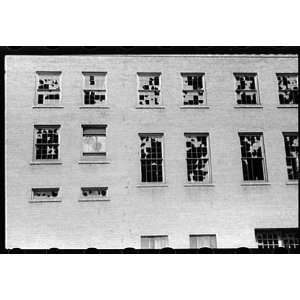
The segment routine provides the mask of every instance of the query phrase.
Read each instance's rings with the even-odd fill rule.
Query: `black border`
[[[190,47],[182,46],[0,46],[0,68],[1,72],[0,79],[1,102],[2,120],[1,137],[2,145],[1,149],[2,165],[1,171],[2,185],[2,196],[0,200],[0,254],[108,254],[204,254],[300,254],[300,249],[286,249],[282,248],[272,249],[248,249],[247,247],[222,249],[221,248],[215,249],[204,248],[200,249],[178,249],[166,248],[159,250],[152,250],[128,248],[122,249],[98,249],[94,248],[82,249],[59,249],[55,248],[47,249],[18,249],[20,248],[9,249],[5,249],[5,166],[5,124],[4,120],[5,108],[5,102],[4,81],[5,77],[4,70],[4,63],[5,55],[106,55],[127,55],[166,54],[229,54],[227,55],[240,54],[249,55],[256,54],[267,55],[273,54],[277,55],[284,54],[296,54],[299,58],[300,46],[188,46]],[[300,205],[298,201],[298,228],[300,231]],[[299,59],[298,60],[298,71],[299,69]],[[298,124],[298,132],[299,130],[299,122]]]

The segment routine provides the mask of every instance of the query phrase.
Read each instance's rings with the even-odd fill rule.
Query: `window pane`
[[[290,134],[284,134],[284,138],[286,155],[286,161],[287,167],[288,179],[291,180],[299,179],[299,149],[298,138],[298,134],[292,134],[294,133]]]
[[[138,101],[139,105],[160,105],[160,75],[155,73],[151,74],[147,73],[143,74],[139,74],[138,76],[139,82],[139,96]]]
[[[212,248],[216,248],[216,235],[190,235],[190,248],[201,248],[205,247]]]
[[[279,96],[279,100],[280,104],[298,104],[299,102],[299,91],[298,78],[298,74],[277,74],[278,88]]]
[[[83,137],[83,152],[86,153],[94,153],[105,152],[106,150],[105,139],[107,138],[104,136],[96,136],[88,135]]]
[[[236,90],[237,104],[241,104],[252,105],[259,104],[257,90],[257,75],[255,74],[245,73],[243,74],[235,74],[236,86]]]

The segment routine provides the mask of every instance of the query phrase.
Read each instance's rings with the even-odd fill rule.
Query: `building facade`
[[[299,176],[298,143],[298,58],[294,55],[91,55],[63,56],[5,56],[6,139],[6,248],[110,248],[188,248],[211,247],[225,248],[246,247],[252,248],[299,247],[298,222],[298,180]]]

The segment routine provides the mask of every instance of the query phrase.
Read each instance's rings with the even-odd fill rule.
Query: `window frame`
[[[86,202],[103,201],[107,201],[111,200],[109,198],[108,187],[107,185],[105,186],[82,186],[80,189],[80,193],[79,202]],[[105,196],[93,197],[86,197],[86,199],[83,195],[83,190],[85,189],[104,189],[106,190],[106,194]]]
[[[234,98],[235,100],[234,107],[242,107],[247,108],[256,107],[262,107],[261,99],[260,94],[259,84],[258,73],[256,72],[233,72],[234,84],[234,92],[235,96]],[[237,75],[242,76],[254,76],[255,80],[255,84],[256,90],[255,88],[256,98],[256,103],[254,104],[245,104],[241,103],[241,104],[238,103],[237,92],[240,89],[237,89],[237,81],[236,77]],[[241,92],[244,91],[248,92],[253,90],[240,90]]]
[[[29,202],[32,203],[40,203],[57,202],[62,202],[62,195],[61,188],[59,187],[47,187],[44,186],[40,187],[31,187],[30,192],[31,197],[30,198]],[[45,190],[45,192],[50,190],[55,191],[57,191],[57,197],[53,198],[49,197],[49,200],[48,198],[44,198],[38,199],[34,197],[34,192],[38,190]]]
[[[298,97],[300,97],[299,86],[299,73],[295,72],[277,72],[276,74],[275,72],[276,79],[276,83],[277,91],[278,107],[298,107],[299,104],[295,103],[285,104],[281,104],[280,101],[280,92],[283,92],[279,90],[278,80],[278,76],[296,76],[298,79]],[[290,90],[288,91],[293,91],[291,90]]]
[[[164,248],[169,247],[169,236],[167,235],[141,235],[140,237],[141,249],[163,249]],[[157,248],[153,247],[153,248],[152,247],[146,248],[142,247],[142,242],[143,238],[145,238],[150,239],[149,244],[151,246],[151,242],[155,243],[155,239],[160,238],[166,238],[166,244],[165,246],[161,248]]]
[[[181,85],[182,89],[181,90],[181,107],[184,108],[191,108],[206,107],[208,106],[207,99],[206,81],[205,79],[206,75],[205,72],[182,72],[180,73],[181,77]],[[205,101],[201,104],[192,104],[194,105],[188,104],[184,104],[184,96],[183,98],[184,91],[189,92],[189,91],[184,89],[184,76],[202,76],[203,96],[203,100]],[[194,91],[201,91],[199,90],[191,90]]]
[[[143,108],[147,109],[148,108],[152,109],[157,108],[164,108],[164,105],[162,97],[162,72],[138,72],[136,73],[137,83],[137,97],[136,108]],[[148,90],[140,90],[140,77],[144,75],[145,76],[158,76],[159,78],[159,104],[157,105],[150,104],[148,105],[144,105],[140,104],[140,98],[139,100],[140,92],[144,92]]]
[[[249,132],[241,131],[243,132],[238,132],[240,156],[241,167],[242,175],[242,182],[245,184],[251,184],[264,183],[268,183],[268,174],[267,170],[266,153],[265,147],[264,138],[263,132]],[[261,142],[262,147],[263,149],[261,150],[262,154],[263,167],[263,171],[264,179],[262,180],[245,180],[244,177],[243,162],[243,158],[245,159],[248,157],[242,157],[241,148],[242,147],[240,137],[243,136],[249,136],[251,135],[260,135],[262,139]]]
[[[194,237],[204,237],[202,236],[207,237],[207,236],[211,237],[214,237],[215,239],[215,247],[207,247],[207,248],[216,249],[217,247],[217,234],[191,234],[189,235],[190,249],[197,249],[206,248],[206,245],[205,247],[199,247],[193,248],[191,244],[192,244],[191,238]]]

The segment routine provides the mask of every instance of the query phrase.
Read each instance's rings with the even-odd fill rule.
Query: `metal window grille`
[[[267,249],[271,249],[278,248],[279,246],[279,237],[277,232],[270,232],[266,231],[264,232],[260,232],[256,234],[257,244],[258,242],[258,248]]]
[[[262,134],[258,133],[256,134],[240,134],[241,154],[242,165],[243,173],[243,177],[245,181],[266,180],[266,170],[264,154],[263,142],[263,138]]]
[[[106,125],[82,125],[83,131],[83,155],[106,155]]]
[[[56,105],[60,103],[60,73],[58,72],[37,72],[38,79],[37,82],[37,104],[40,105]]]
[[[210,168],[209,164],[210,162],[209,155],[208,134],[186,134],[186,150],[187,172],[187,178],[188,182],[210,182]]]
[[[138,90],[139,96],[139,102],[138,100],[139,105],[150,105],[154,106],[161,105],[160,100],[160,74],[156,73],[140,73],[138,74],[139,84]]]
[[[257,76],[256,74],[246,73],[243,73],[239,74],[234,74],[236,83],[236,90],[237,104],[251,105],[255,105],[259,104],[257,84]]]
[[[140,135],[141,143],[140,147],[141,151],[140,150],[141,160],[141,168],[142,182],[163,182],[163,164],[162,141],[162,135]]]
[[[295,180],[299,179],[299,141],[298,134],[292,133],[289,134],[287,133],[284,134],[284,139],[286,156],[286,160],[288,177],[289,180]]]
[[[100,105],[106,103],[106,73],[95,73],[83,72],[84,80],[84,90],[83,88],[84,96],[84,104],[87,105]]]
[[[217,248],[216,237],[216,235],[211,235],[190,235],[190,248],[201,248],[205,247],[212,248]]]
[[[205,97],[204,78],[204,74],[182,74],[183,82],[183,104],[186,105],[201,105],[205,104]]]
[[[59,126],[44,126],[46,127],[40,126],[35,126],[35,159],[38,160],[54,160],[58,159],[59,155]]]
[[[141,248],[144,249],[159,249],[164,248],[168,246],[168,236],[166,235],[162,235],[164,236],[142,236],[141,239]]]
[[[108,187],[84,187],[82,188],[81,189],[81,195],[82,199],[87,199],[85,200],[94,199],[103,199],[107,197],[108,191]]]
[[[298,78],[298,74],[277,74],[278,88],[279,98],[279,102],[281,105],[288,104],[298,104],[299,102],[299,91]]]

